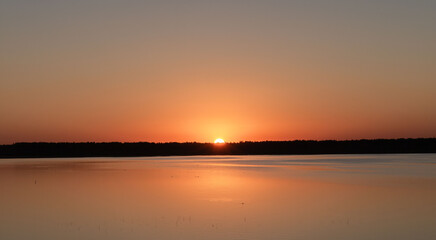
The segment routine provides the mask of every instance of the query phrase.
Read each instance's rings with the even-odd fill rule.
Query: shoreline
[[[310,140],[278,141],[250,142],[226,143],[222,144],[189,142],[183,143],[163,143],[141,142],[124,143],[118,142],[104,142],[100,143],[90,142],[84,142],[74,143],[70,142],[56,143],[45,142],[21,143],[16,143],[8,145],[0,145],[0,158],[42,158],[97,157],[130,157],[163,156],[199,156],[222,155],[319,155],[323,154],[327,155],[332,154],[391,154],[436,153],[436,138],[404,138],[399,139],[372,139],[350,140],[324,140],[320,141]]]

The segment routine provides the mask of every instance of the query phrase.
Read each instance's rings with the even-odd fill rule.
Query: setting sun
[[[217,144],[221,144],[226,142],[222,139],[220,138],[219,138],[215,140],[214,143]]]

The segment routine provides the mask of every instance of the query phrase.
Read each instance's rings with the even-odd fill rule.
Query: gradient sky
[[[84,0],[59,1],[51,0],[0,0],[0,144],[24,141],[194,141],[209,142],[219,137],[229,141],[252,140],[337,139],[416,137],[436,137],[436,1],[431,0],[301,1],[244,1],[230,0],[215,1],[173,0],[144,1]]]

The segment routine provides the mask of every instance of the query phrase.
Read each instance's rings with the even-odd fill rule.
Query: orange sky
[[[335,1],[328,4],[323,1],[280,2],[254,1],[250,3],[223,1],[218,3],[195,1],[165,1],[142,3],[131,1],[76,1],[57,3],[26,3],[6,0],[0,9],[0,132],[0,143],[11,143],[19,141],[192,141],[209,142],[219,137],[227,141],[260,140],[391,138],[404,137],[436,137],[436,47],[436,31],[434,27],[436,4],[422,1],[388,3],[389,1],[378,3]]]

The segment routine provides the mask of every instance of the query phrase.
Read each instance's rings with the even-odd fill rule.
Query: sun
[[[226,142],[223,140],[224,139],[219,138],[215,140],[214,143],[217,144],[222,144]]]

